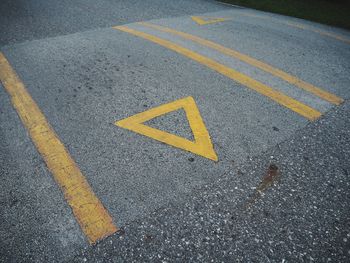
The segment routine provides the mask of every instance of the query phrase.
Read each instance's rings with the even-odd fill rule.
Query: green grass
[[[252,8],[265,11],[296,17],[334,26],[350,29],[350,0],[281,0],[217,0],[219,1]]]

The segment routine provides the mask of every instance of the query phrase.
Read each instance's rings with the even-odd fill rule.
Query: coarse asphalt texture
[[[69,206],[12,105],[10,98],[0,81],[0,262],[347,262],[350,257],[350,102],[350,32],[302,20],[205,0],[181,1],[111,1],[80,1],[6,0],[0,2],[0,49],[16,72],[102,203],[121,230],[94,245],[89,244]],[[197,155],[116,126],[115,122],[152,108],[190,96],[195,101],[218,157],[218,163]],[[206,65],[143,38],[112,27],[121,26],[170,42],[202,57],[243,74],[318,111],[322,116],[315,121],[311,121],[292,110],[251,89]],[[209,40],[273,66],[343,99],[343,103],[335,105],[255,66],[197,42],[138,23],[146,22]],[[146,125],[192,140],[193,136],[184,111],[180,110],[149,120]],[[201,25],[190,17],[196,16],[210,23]],[[215,18],[226,18],[216,23]]]

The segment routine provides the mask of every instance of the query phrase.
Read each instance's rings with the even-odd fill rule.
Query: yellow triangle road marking
[[[197,24],[202,25],[210,24],[215,23],[226,21],[231,19],[229,18],[219,18],[203,16],[191,16],[192,20],[196,22]]]
[[[192,97],[188,97],[150,109],[114,123],[118,126],[143,135],[178,148],[191,152],[214,161],[218,161],[218,158],[213,147],[209,134],[202,119],[196,103]],[[194,137],[194,141],[191,141],[182,137],[157,129],[151,127],[144,124],[143,123],[157,117],[183,108],[185,112]]]

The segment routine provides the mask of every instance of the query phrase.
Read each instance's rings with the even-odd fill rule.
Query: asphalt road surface
[[[340,29],[302,20],[209,1],[135,1],[82,1],[4,0],[0,5],[0,262],[350,262],[350,32]]]

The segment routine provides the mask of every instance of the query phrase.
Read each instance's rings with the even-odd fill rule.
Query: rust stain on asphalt
[[[277,183],[280,177],[280,172],[278,167],[274,164],[270,164],[265,175],[262,180],[257,187],[255,192],[254,194],[245,205],[245,209],[250,209],[250,208],[263,194],[267,189],[271,187]]]

